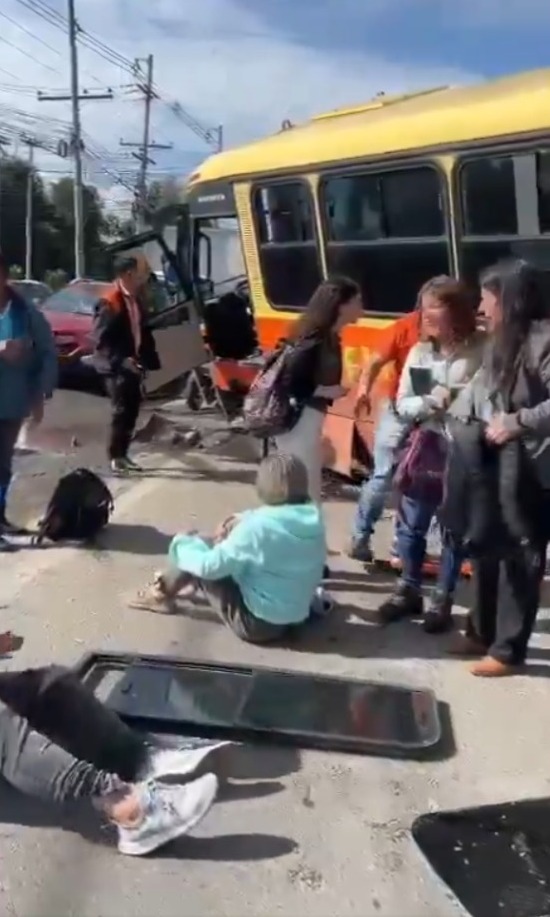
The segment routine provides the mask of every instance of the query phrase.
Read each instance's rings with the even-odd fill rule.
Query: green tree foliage
[[[41,280],[47,272],[60,272],[69,277],[74,277],[74,225],[73,180],[67,176],[47,187],[38,172],[33,171],[33,277]],[[25,265],[25,229],[28,164],[18,159],[0,159],[0,249],[11,265]],[[86,276],[103,276],[107,267],[107,262],[104,253],[104,240],[112,241],[129,234],[129,227],[121,224],[116,219],[105,214],[100,196],[94,187],[85,187],[83,199]]]

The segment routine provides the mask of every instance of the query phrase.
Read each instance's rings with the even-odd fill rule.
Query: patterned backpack
[[[243,412],[246,428],[252,435],[258,438],[267,439],[288,432],[298,420],[300,412],[299,407],[291,396],[285,377],[285,366],[293,345],[283,343],[268,359],[264,367],[254,380],[244,401]]]
[[[443,498],[448,455],[448,441],[444,433],[418,425],[412,430],[404,445],[394,477],[394,486],[399,494],[413,499],[438,505],[442,502]]]

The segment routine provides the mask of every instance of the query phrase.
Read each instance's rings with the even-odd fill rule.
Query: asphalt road
[[[43,424],[30,433],[25,448],[18,449],[14,466],[14,483],[10,498],[10,511],[13,518],[22,523],[30,523],[39,518],[51,495],[59,477],[78,467],[87,467],[104,477],[117,494],[136,484],[136,478],[113,482],[110,475],[106,453],[107,436],[110,419],[109,399],[82,391],[58,390],[48,404]],[[249,459],[252,446],[245,438],[231,434],[223,417],[217,412],[207,410],[198,414],[190,412],[182,402],[175,400],[159,401],[155,400],[144,404],[138,424],[137,440],[133,448],[135,455],[153,453],[176,457],[186,449],[185,436],[191,431],[199,431],[202,440],[201,449],[208,453],[215,452],[221,443],[232,439],[235,458]]]
[[[254,505],[255,462],[240,462],[234,455],[247,441],[236,436],[218,448],[212,432],[204,453],[193,452],[168,460],[145,457],[149,473],[118,499],[113,522],[93,551],[65,546],[0,555],[0,599],[3,627],[24,635],[22,651],[1,663],[9,669],[39,665],[51,660],[73,665],[83,653],[98,648],[129,653],[151,653],[432,688],[439,699],[446,729],[436,754],[424,760],[402,760],[252,744],[226,759],[227,783],[222,786],[218,803],[193,835],[140,862],[115,854],[113,831],[83,813],[55,811],[0,785],[0,916],[13,917],[174,917],[209,914],[218,917],[270,917],[299,914],[303,917],[454,917],[463,912],[420,854],[410,832],[418,814],[549,795],[547,731],[550,642],[547,607],[539,616],[528,669],[521,677],[489,683],[471,677],[465,664],[446,655],[448,636],[429,637],[415,621],[378,627],[376,610],[396,581],[385,574],[368,574],[340,552],[347,542],[354,506],[351,500],[328,498],[325,508],[331,556],[331,591],[338,604],[333,615],[299,640],[267,648],[240,643],[205,607],[180,607],[180,614],[158,616],[130,608],[129,600],[165,562],[167,544],[173,533],[193,523],[210,532],[222,517]],[[487,914],[527,914],[521,900],[509,854],[503,861],[493,854],[493,834],[488,831],[475,862],[462,853],[463,868],[487,882]],[[523,829],[512,819],[509,836],[517,857],[531,857]],[[376,534],[376,553],[388,551],[392,527],[383,522]],[[457,595],[456,622],[462,625],[469,598],[463,584]],[[543,906],[529,913],[548,913],[546,884]],[[491,882],[502,896],[497,902],[489,896]]]

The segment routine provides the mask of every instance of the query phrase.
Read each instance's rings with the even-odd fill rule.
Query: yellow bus
[[[297,126],[286,124],[277,135],[208,158],[189,179],[188,202],[191,230],[191,265],[193,274],[210,284],[210,296],[223,278],[213,276],[212,234],[224,230],[233,247],[226,261],[234,275],[246,277],[260,343],[269,349],[304,307],[320,280],[331,274],[347,274],[361,283],[365,305],[365,317],[344,335],[346,381],[352,384],[373,349],[380,329],[414,306],[417,290],[431,275],[454,274],[475,282],[481,268],[504,256],[524,256],[550,270],[550,70],[540,70],[464,87],[444,87],[398,96],[379,96],[359,107],[328,112]],[[350,430],[345,443],[328,462],[340,471],[349,470],[354,449]],[[350,424],[353,411],[349,401],[336,405],[333,413]]]

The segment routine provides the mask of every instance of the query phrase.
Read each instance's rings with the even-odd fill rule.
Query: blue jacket
[[[321,583],[326,554],[326,540],[322,516],[316,504],[307,503],[298,505],[264,506],[240,514],[238,523],[224,540],[212,546],[196,535],[180,535],[175,537],[170,545],[169,556],[173,566],[206,580],[220,580],[230,576],[238,585],[248,610],[258,618],[277,625],[297,624],[308,618],[315,589]]]
[[[51,398],[56,385],[58,372],[57,355],[53,335],[49,325],[41,312],[12,291],[9,310],[0,323],[0,341],[10,338],[28,340],[28,350],[18,363],[10,363],[4,358],[0,349],[0,420],[14,420],[27,418],[38,397]]]

